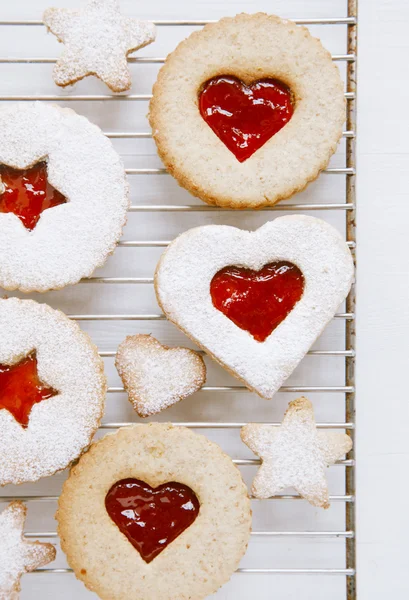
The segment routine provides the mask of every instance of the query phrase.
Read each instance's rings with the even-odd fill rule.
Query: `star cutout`
[[[29,418],[33,405],[37,403],[57,395],[57,391],[41,382],[38,374],[36,353],[33,352],[15,365],[9,366],[0,364],[0,409],[7,409],[24,428],[28,428]]]
[[[20,589],[20,577],[24,574],[47,564],[55,559],[56,551],[53,545],[48,543],[30,542],[24,539],[23,532],[27,509],[21,501],[13,501],[0,515],[0,598],[5,600],[15,598]]]
[[[55,66],[53,75],[56,84],[63,87],[72,84],[89,75],[94,75],[99,78],[115,92],[122,92],[130,89],[132,83],[127,61],[128,54],[153,42],[155,38],[155,27],[153,23],[132,18],[124,17],[120,14],[119,0],[90,0],[83,10],[79,11],[68,9],[50,8],[45,11],[43,19],[45,25],[65,46],[63,53]]]
[[[352,447],[352,439],[344,433],[317,430],[314,416],[312,403],[303,397],[291,402],[280,427],[261,424],[249,424],[242,428],[241,437],[244,443],[261,458],[262,464],[253,482],[252,493],[258,498],[267,498],[275,495],[280,491],[288,487],[293,487],[303,497],[315,507],[329,508],[329,495],[325,472],[326,468],[348,453]]]
[[[47,178],[47,164],[43,161],[27,169],[16,169],[4,165],[0,165],[0,213],[14,213],[21,221],[26,228],[31,231],[35,228],[40,218],[43,211],[67,202],[66,198],[57,190],[52,187]]]

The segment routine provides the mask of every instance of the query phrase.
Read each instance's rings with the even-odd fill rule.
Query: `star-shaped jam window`
[[[34,351],[15,365],[9,366],[0,364],[0,409],[7,409],[24,428],[28,428],[29,418],[33,405],[54,396],[59,392],[41,382],[38,373],[36,352]]]
[[[0,213],[14,213],[28,230],[33,230],[37,224],[43,211],[67,202],[66,198],[48,182],[46,162],[42,161],[30,168],[24,169],[17,169],[4,165],[0,165]]]

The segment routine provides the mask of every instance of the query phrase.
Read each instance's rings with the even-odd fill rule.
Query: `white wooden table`
[[[409,213],[407,184],[409,169],[409,120],[404,110],[409,94],[409,87],[405,76],[409,46],[407,31],[409,4],[403,0],[375,2],[360,0],[359,81],[360,85],[358,126],[359,132],[358,155],[358,220],[359,224],[358,309],[357,419],[358,437],[357,449],[358,511],[358,588],[360,600],[408,597],[407,554],[409,523],[407,507],[408,479],[407,475],[409,416],[405,379],[409,361],[409,249],[408,226]]]

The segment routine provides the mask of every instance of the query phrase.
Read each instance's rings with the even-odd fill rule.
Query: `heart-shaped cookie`
[[[202,117],[219,138],[236,157],[239,162],[243,162],[267,142],[274,135],[283,128],[293,115],[293,103],[290,89],[284,84],[274,79],[263,79],[247,85],[239,79],[231,76],[219,76],[210,80],[204,85],[200,95],[199,106]]]
[[[127,391],[129,399],[139,416],[144,417],[158,413],[177,402],[191,395],[201,388],[206,378],[206,368],[202,357],[195,351],[185,348],[170,348],[161,344],[154,338],[149,335],[139,335],[129,336],[119,345],[116,357],[116,367]]]
[[[158,301],[168,318],[173,322],[223,366],[261,396],[269,400],[295,368],[321,333],[347,295],[352,284],[354,271],[352,256],[345,242],[334,228],[320,219],[299,215],[282,217],[267,223],[254,233],[227,226],[211,225],[189,230],[176,239],[162,256],[155,274],[155,287]],[[211,292],[213,278],[228,267],[257,271],[280,261],[292,264],[301,272],[303,280],[302,295],[280,322],[262,342],[255,339],[248,329],[238,325],[217,306]],[[254,320],[266,318],[266,310],[252,316]],[[230,302],[237,301],[236,290],[231,289]],[[280,305],[280,298],[271,300]],[[269,302],[264,305],[269,310]],[[242,299],[245,305],[246,295]]]
[[[145,562],[149,563],[157,556],[186,529],[194,522],[199,513],[200,504],[194,492],[188,486],[175,482],[166,483],[154,488],[145,482],[136,479],[128,478],[117,482],[112,486],[105,498],[105,507],[110,517],[130,542],[138,551]]]
[[[327,49],[305,29],[288,20],[262,13],[242,14],[207,25],[181,42],[167,58],[153,87],[153,94],[149,107],[149,120],[160,157],[168,171],[189,192],[211,205],[238,209],[270,206],[301,191],[326,168],[342,135],[346,109],[344,83],[337,66]]]

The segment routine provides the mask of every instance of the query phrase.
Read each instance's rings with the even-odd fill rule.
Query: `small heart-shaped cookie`
[[[174,240],[162,256],[155,274],[155,286],[158,302],[168,318],[224,367],[264,398],[270,399],[293,371],[331,319],[349,291],[353,280],[354,268],[351,253],[345,242],[334,228],[320,219],[299,215],[282,217],[265,224],[254,233],[223,225],[210,225],[191,229]]]
[[[149,335],[139,335],[129,336],[119,345],[116,357],[116,367],[126,389],[128,393],[129,399],[139,416],[146,417],[160,412],[166,408],[198,391],[202,386],[206,378],[206,368],[202,357],[196,352],[186,348],[170,348],[161,344],[154,338]]]

